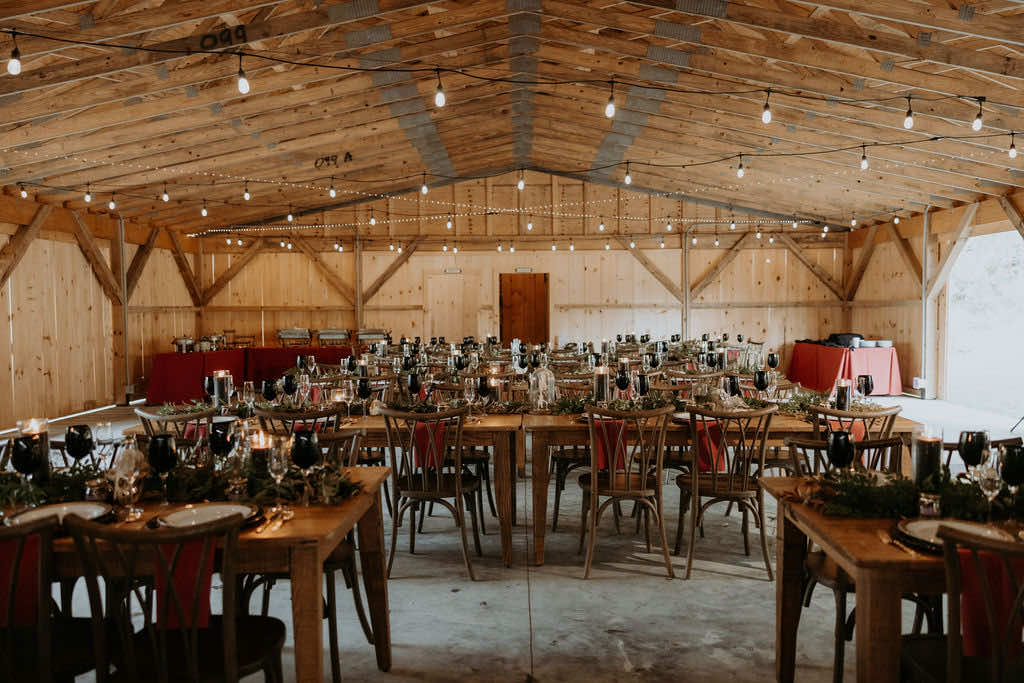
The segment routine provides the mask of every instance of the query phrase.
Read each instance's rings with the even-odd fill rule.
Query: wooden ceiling
[[[722,206],[847,224],[855,214],[862,223],[1009,194],[1024,185],[1023,161],[1006,155],[1011,131],[1024,131],[1024,5],[1012,0],[966,3],[932,0],[826,0],[822,2],[677,0],[501,0],[429,2],[410,0],[99,0],[0,0],[0,28],[17,30],[24,71],[0,76],[0,166],[9,189],[21,182],[40,202],[103,212],[113,190],[121,214],[185,232],[228,224],[280,220],[291,206],[296,214],[417,188],[424,174],[431,185],[526,168],[617,185],[631,162],[632,189],[669,192]],[[244,96],[237,89],[238,58],[187,52],[210,46],[293,61],[289,65],[248,56],[242,61],[253,90]],[[165,53],[57,42],[30,34],[71,40],[162,48]],[[687,168],[671,168],[743,153],[746,176],[738,180],[735,160]],[[462,71],[441,74],[448,105],[434,107],[435,67]],[[983,130],[975,135],[969,126],[978,109],[977,95],[985,97]],[[915,128],[904,131],[905,95],[914,97]],[[603,116],[611,81],[615,81],[616,117]],[[771,89],[772,123],[760,122],[766,89]],[[766,157],[758,154],[819,152],[838,148],[849,150],[808,156]],[[867,149],[871,168],[860,170],[861,145],[892,144]],[[990,136],[969,140],[929,140],[935,136]],[[324,156],[338,158],[338,168],[315,163]],[[331,69],[323,65],[378,69],[374,72]],[[11,38],[0,35],[0,49],[6,57]],[[240,197],[247,177],[252,201]],[[87,185],[95,196],[90,204],[82,198]],[[333,173],[337,198],[327,196]]]

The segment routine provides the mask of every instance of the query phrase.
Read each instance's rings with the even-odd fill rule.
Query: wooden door
[[[500,277],[500,331],[501,343],[506,346],[516,337],[528,343],[538,343],[549,341],[549,276],[545,273],[536,274],[502,273]]]

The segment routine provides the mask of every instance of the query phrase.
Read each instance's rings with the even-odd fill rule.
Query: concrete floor
[[[686,544],[681,557],[671,557],[677,579],[667,580],[659,552],[648,554],[642,541],[627,524],[617,536],[610,515],[602,521],[591,579],[583,580],[583,557],[576,554],[580,520],[580,493],[575,478],[571,476],[563,498],[558,531],[547,536],[547,564],[532,567],[531,503],[529,481],[520,481],[515,494],[520,523],[514,530],[515,565],[502,567],[496,521],[487,514],[488,533],[483,539],[484,558],[473,558],[478,580],[470,582],[462,563],[457,532],[446,512],[428,519],[414,556],[408,553],[408,536],[402,534],[389,587],[394,665],[389,675],[377,671],[372,647],[364,641],[348,594],[339,594],[342,663],[346,681],[688,681],[741,683],[774,679],[775,583],[768,582],[754,534],[750,557],[744,555],[738,513],[726,518],[724,504],[708,512],[705,539],[698,539],[692,578],[684,581]],[[797,680],[831,681],[834,609],[831,593],[820,588],[800,621]],[[908,418],[940,421],[956,430],[968,423],[1000,430],[1002,417],[972,413],[946,402],[897,399]],[[285,649],[285,680],[294,680],[288,585],[279,585],[272,594],[271,613],[287,622],[290,636]],[[671,544],[677,523],[678,489],[666,486],[667,531]],[[115,409],[104,414],[116,427],[134,423],[130,410]],[[845,680],[854,680],[854,645],[846,644]],[[770,555],[774,563],[774,505],[769,504]],[[905,604],[904,625],[909,624],[913,610]],[[89,416],[75,421],[94,422],[100,418]],[[325,650],[324,671],[330,670]]]

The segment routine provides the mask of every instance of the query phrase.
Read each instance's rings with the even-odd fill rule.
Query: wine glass
[[[41,437],[37,434],[20,436],[13,439],[13,448],[11,456],[11,463],[20,476],[21,484],[21,493],[27,505],[31,507],[29,476],[37,473],[43,464],[42,445]]]
[[[993,501],[999,494],[1001,490],[1003,482],[997,469],[990,464],[985,466],[976,467],[974,473],[975,479],[979,487],[987,500],[988,506],[988,521],[991,522]]]
[[[419,398],[419,394],[422,384],[419,374],[415,372],[410,372],[407,378],[407,383],[410,399],[414,401]]]
[[[340,390],[339,397],[341,401],[345,403],[346,407],[346,421],[351,419],[350,413],[351,403],[354,397],[354,393],[352,383],[350,380],[345,380],[340,383],[339,390]]]
[[[723,342],[727,342],[729,339],[729,335],[727,332],[723,332],[721,336],[721,338]]]
[[[169,504],[167,481],[169,473],[178,465],[179,455],[174,436],[167,433],[151,435],[147,454],[149,466],[160,476],[163,491],[164,505]]]
[[[649,363],[652,369],[656,369],[660,366],[661,362],[661,358],[659,353],[652,353]]]
[[[286,395],[290,397],[296,393],[298,389],[298,385],[295,374],[286,374],[283,379],[283,390]]]
[[[741,389],[739,379],[736,375],[731,375],[726,378],[727,382],[728,392],[730,396],[739,396],[741,393]]]
[[[212,403],[215,399],[216,391],[216,378],[211,375],[204,377],[203,384],[204,393],[207,395],[207,401]]]
[[[491,389],[488,377],[484,375],[477,377],[476,386],[476,392],[482,402],[486,402],[491,393]]]
[[[254,381],[244,381],[241,394],[242,401],[251,409],[255,401],[256,395]]]
[[[364,417],[366,415],[368,406],[367,401],[372,394],[370,384],[368,378],[360,378],[357,384],[356,391],[356,396],[362,401]]]
[[[346,368],[350,373],[355,371],[357,367],[357,358],[353,355],[351,355],[346,358],[345,365]]]
[[[638,393],[641,397],[647,395],[650,390],[650,381],[649,376],[645,373],[639,373],[636,377],[635,385]]]
[[[778,354],[774,352],[770,352],[767,357],[767,364],[770,369],[775,370],[779,366],[780,362],[780,358]]]
[[[317,464],[321,456],[317,433],[312,430],[294,432],[291,444],[291,461],[302,470],[305,487],[303,498],[303,505],[308,506],[310,501],[311,489],[308,478],[310,469]]]
[[[315,355],[310,354],[306,356],[306,367],[307,371],[310,376],[316,376],[318,372],[317,364]]]
[[[310,397],[312,387],[310,375],[306,373],[299,375],[297,382],[297,392],[300,405],[303,405],[307,403]]]
[[[852,466],[855,451],[851,433],[847,431],[833,431],[828,434],[826,448],[826,454],[832,466],[836,468],[843,468],[848,466]]]
[[[211,452],[216,456],[222,458],[228,455],[234,447],[234,438],[232,432],[232,424],[229,422],[214,422],[210,428],[209,445]]]
[[[272,511],[278,511],[283,509],[280,490],[281,484],[287,473],[288,467],[288,453],[282,446],[278,439],[274,438],[268,453],[267,463],[268,471],[275,484],[275,504]]]
[[[654,354],[648,353],[644,353],[641,357],[641,368],[644,373],[649,372],[651,368],[651,359]]]
[[[857,392],[863,397],[869,396],[873,393],[874,387],[873,376],[869,374],[857,375]]]
[[[630,385],[630,380],[629,369],[627,365],[621,364],[616,374],[615,383],[616,388],[621,392],[626,392]]]
[[[263,398],[268,401],[273,401],[277,396],[277,385],[275,380],[270,379],[262,380],[261,391]]]
[[[301,372],[305,369],[305,356],[301,355],[296,356],[296,366],[297,370]]]
[[[67,428],[65,436],[65,450],[70,457],[75,461],[74,467],[77,467],[80,460],[92,453],[95,447],[91,428],[87,425],[83,424],[72,425]]]
[[[989,437],[987,431],[962,431],[959,437],[958,450],[964,462],[971,471],[983,462],[989,445]]]
[[[770,385],[769,380],[769,375],[768,371],[762,370],[755,370],[754,375],[753,382],[756,389],[761,392],[766,391]]]
[[[742,333],[738,333],[736,336],[737,343],[742,343],[744,339],[744,335]]]
[[[1019,486],[1024,483],[1024,446],[1016,444],[1002,446],[1002,463],[1001,472],[1003,480],[1008,486],[1011,493],[1016,496]]]
[[[470,406],[471,410],[476,401],[476,387],[473,378],[468,377],[463,380],[463,397]]]
[[[539,367],[541,363],[540,352],[535,351],[530,354],[530,363],[531,367],[535,369]]]

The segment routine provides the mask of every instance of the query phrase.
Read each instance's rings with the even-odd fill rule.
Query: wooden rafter
[[[921,263],[909,241],[901,235],[894,224],[890,222],[886,226],[890,239],[893,241],[916,282],[922,282],[922,267]]]
[[[725,269],[736,258],[752,237],[751,233],[745,232],[733,246],[729,248],[707,272],[691,288],[690,295],[695,298],[699,296]]]
[[[844,300],[845,292],[840,284],[826,271],[809,257],[800,245],[795,242],[789,235],[780,232],[776,237],[780,242],[789,249],[792,254],[802,263],[840,300]]]
[[[867,236],[863,247],[856,263],[853,268],[847,285],[844,299],[847,301],[852,301],[856,295],[858,289],[875,250],[876,245],[875,240],[879,226],[877,223],[869,227]]]
[[[965,247],[974,226],[974,218],[981,204],[975,203],[966,207],[961,215],[959,224],[952,244],[933,275],[929,278],[926,290],[928,299],[933,299],[945,285],[954,265]]]
[[[187,257],[183,249],[177,232],[172,230],[168,231],[172,244],[172,253],[177,267],[192,301],[194,306],[201,306],[203,302],[203,294]]]
[[[248,265],[263,248],[263,239],[255,239],[244,252],[233,260],[231,266],[226,270],[203,292],[201,300],[201,305],[206,305],[247,265]]]
[[[41,205],[30,222],[19,227],[17,231],[9,240],[0,251],[0,288],[5,286],[11,275],[24,256],[29,246],[39,234],[43,225],[52,212],[53,207],[46,205]]]
[[[99,284],[110,301],[119,305],[124,303],[120,280],[115,277],[110,266],[107,262],[95,239],[88,229],[84,221],[77,212],[72,212],[75,229],[75,237],[80,249],[90,266]],[[119,248],[112,244],[111,249]]]
[[[129,301],[139,281],[147,263],[155,247],[161,228],[154,226],[150,231],[145,243],[138,247],[134,255],[127,270],[126,277],[126,284],[127,290],[125,298]]]
[[[630,248],[627,241],[623,238],[617,236],[616,238],[619,243],[632,254],[637,261],[671,294],[681,303],[685,303],[685,294],[681,288],[675,283],[640,249]]]
[[[998,199],[1001,206],[1005,212],[1010,222],[1020,235],[1024,239],[1024,218],[1019,210],[1014,204],[1010,198],[1001,195]]]
[[[398,255],[392,263],[363,293],[361,299],[363,305],[373,297],[383,286],[409,259],[423,241],[423,237],[416,237],[405,246],[402,253]]]
[[[323,277],[346,301],[354,306],[355,302],[353,290],[339,277],[337,273],[324,262],[311,244],[301,237],[293,237],[293,241],[300,251],[304,253]]]

